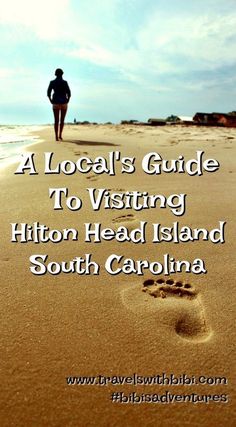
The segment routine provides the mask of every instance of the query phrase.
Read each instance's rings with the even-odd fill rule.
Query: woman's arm
[[[51,94],[53,89],[52,84],[52,82],[50,82],[50,83],[47,90],[47,95],[51,103],[52,103]]]
[[[67,82],[66,83],[66,94],[68,102],[69,102],[71,95],[71,91]]]

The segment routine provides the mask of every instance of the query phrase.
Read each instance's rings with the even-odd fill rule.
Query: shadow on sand
[[[115,146],[120,146],[120,145],[112,143],[107,142],[95,141],[91,141],[73,140],[64,140],[64,142],[73,143],[77,145],[84,146],[112,146],[117,147]]]

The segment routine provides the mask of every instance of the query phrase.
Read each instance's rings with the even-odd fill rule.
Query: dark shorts
[[[68,105],[69,104],[65,103],[63,104],[53,104],[52,108],[54,109],[52,110],[65,110],[66,112]]]

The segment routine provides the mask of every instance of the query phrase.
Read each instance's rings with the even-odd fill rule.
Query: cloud
[[[60,35],[60,28],[63,28],[66,16],[66,12],[70,2],[69,0],[41,0],[37,2],[30,0],[22,0],[18,1],[14,0],[0,0],[0,8],[1,12],[0,17],[0,23],[3,25],[7,25],[25,27],[32,30],[34,32],[40,37],[44,39],[57,39]]]
[[[10,69],[12,68],[1,67],[0,72],[0,79],[8,79],[15,75],[14,70]]]
[[[110,114],[109,107],[114,102],[123,109],[125,104],[143,113],[153,106],[162,109],[165,102],[166,110],[175,102],[187,102],[199,96],[202,103],[207,91],[215,99],[214,93],[222,93],[222,86],[225,91],[225,104],[234,97],[236,53],[235,49],[236,33],[236,19],[235,0],[209,0],[194,2],[180,0],[169,3],[164,0],[94,0],[90,2],[83,0],[43,0],[36,2],[29,0],[0,0],[1,48],[1,61],[2,97],[6,103],[13,102],[25,103],[32,106],[45,100],[45,91],[50,78],[48,74],[58,66],[63,68],[73,90],[72,105],[82,102],[84,109],[88,98],[90,108],[99,101],[100,109],[106,108],[106,113]],[[118,110],[114,108],[112,114],[118,116]]]
[[[235,61],[236,57],[236,52],[234,48],[236,35],[236,12],[231,11],[223,16],[212,10],[209,14],[182,14],[178,13],[166,15],[158,11],[150,17],[143,30],[141,30],[137,36],[139,49],[145,52],[156,52],[159,59],[164,58],[170,64],[175,64],[176,68],[180,70],[184,68],[194,69],[213,68],[223,63],[229,64]]]
[[[151,82],[158,85],[168,78],[174,82],[176,78],[181,80],[184,73],[184,80],[193,73],[201,71],[210,71],[218,69],[222,65],[229,66],[236,61],[235,41],[236,37],[236,13],[230,7],[219,14],[219,2],[217,3],[218,9],[207,8],[198,10],[198,8],[180,9],[176,8],[170,9],[166,12],[158,8],[158,2],[155,10],[145,14],[143,25],[132,31],[132,29],[122,25],[120,14],[116,19],[115,13],[118,2],[109,10],[110,20],[104,27],[101,15],[101,8],[90,16],[82,9],[82,16],[85,20],[78,20],[78,30],[77,35],[72,28],[71,33],[73,40],[73,45],[61,49],[61,53],[66,56],[101,67],[115,71],[118,76],[130,82],[146,86]]]
[[[93,64],[97,66],[112,69],[130,81],[144,83],[145,79],[156,78],[167,73],[180,75],[182,71],[190,70],[213,69],[221,64],[232,64],[236,59],[235,43],[236,37],[236,13],[230,7],[220,14],[219,4],[216,0],[216,8],[210,8],[211,2],[207,2],[205,8],[177,7],[176,3],[167,12],[160,6],[161,2],[139,2],[139,8],[136,2],[127,2],[123,0],[93,0],[92,7],[90,2],[71,0],[43,0],[36,2],[29,0],[22,0],[18,2],[14,0],[0,0],[1,13],[0,22],[5,25],[19,26],[29,30],[42,40],[49,40],[51,49],[69,57]],[[135,20],[141,23],[142,7],[146,10],[141,25],[135,26]],[[124,19],[125,14],[136,17],[130,21]]]

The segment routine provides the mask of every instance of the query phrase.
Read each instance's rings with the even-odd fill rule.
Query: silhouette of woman
[[[62,140],[62,135],[64,124],[64,120],[66,115],[67,109],[68,104],[71,96],[71,92],[68,83],[62,78],[63,74],[63,70],[59,68],[55,71],[56,78],[50,82],[47,92],[47,95],[50,101],[53,106],[54,120],[54,125],[55,135],[56,141]],[[58,132],[59,129],[59,134]]]

